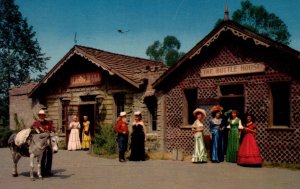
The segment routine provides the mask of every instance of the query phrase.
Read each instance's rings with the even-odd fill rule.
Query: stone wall
[[[26,128],[30,127],[37,117],[37,112],[44,106],[40,105],[37,101],[33,101],[30,97],[29,99],[27,94],[21,94],[19,95],[11,95],[9,96],[10,100],[9,107],[9,116],[10,114],[9,121],[10,119],[9,125],[10,129],[14,129],[12,130]]]

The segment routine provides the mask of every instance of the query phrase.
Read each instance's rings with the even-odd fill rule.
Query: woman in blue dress
[[[210,127],[209,127],[211,142],[211,161],[216,163],[223,162],[224,160],[224,153],[223,134],[224,127],[223,125],[223,121],[221,117],[223,108],[221,106],[217,105],[218,106],[213,106],[211,110],[210,111],[212,115],[213,119],[209,122]]]

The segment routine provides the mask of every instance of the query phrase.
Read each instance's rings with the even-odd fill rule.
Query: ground
[[[295,189],[300,187],[300,171],[280,168],[251,168],[241,167],[231,163],[225,163],[215,164],[211,163],[201,164],[193,164],[187,161],[155,160],[151,160],[144,162],[132,162],[120,163],[115,159],[108,159],[92,156],[85,152],[81,151],[71,152],[63,150],[54,155],[53,171],[54,176],[41,180],[31,181],[29,177],[29,158],[22,158],[19,163],[19,177],[11,177],[12,165],[9,148],[0,148],[0,155],[1,159],[0,164],[1,168],[0,177],[0,189],[14,189],[18,188],[23,189],[28,188],[33,189],[42,188],[40,189],[57,188],[69,189],[86,188],[91,189],[95,188],[100,189],[113,189],[117,188],[128,189],[183,189],[192,188],[215,189],[286,189]]]

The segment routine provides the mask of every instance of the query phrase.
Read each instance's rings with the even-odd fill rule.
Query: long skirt
[[[227,150],[226,157],[226,161],[229,162],[233,162],[233,163],[237,162],[237,155],[239,147],[239,132],[238,128],[233,128],[229,130],[228,137]]]
[[[263,161],[260,154],[259,148],[256,142],[255,138],[252,133],[247,133],[244,137],[239,149],[238,154],[238,159],[237,163],[241,165],[261,165]]]
[[[82,135],[82,141],[81,148],[84,149],[89,149],[91,141],[91,137],[90,133],[86,134],[85,133],[83,130]]]
[[[68,150],[80,150],[81,148],[80,140],[79,135],[79,130],[77,129],[71,129],[71,131],[69,137],[68,146]]]
[[[219,128],[215,128],[217,129],[213,129],[212,134],[211,151],[211,160],[214,162],[220,162],[224,161],[223,141],[223,137],[221,131],[220,133]]]
[[[206,162],[207,160],[207,154],[205,146],[202,131],[201,133],[197,133],[194,137],[195,141],[194,149],[194,153],[192,158],[192,162],[194,163],[201,162]]]
[[[144,161],[146,160],[145,151],[145,137],[143,133],[133,133],[131,137],[131,144],[130,149],[131,147],[131,153],[129,159],[131,161]]]

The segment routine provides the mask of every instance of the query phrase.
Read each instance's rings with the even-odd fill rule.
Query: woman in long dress
[[[213,119],[209,122],[210,128],[209,127],[210,132],[211,144],[211,161],[216,163],[223,162],[224,160],[224,146],[222,132],[224,129],[223,125],[223,121],[221,117],[223,108],[217,105],[212,107],[211,112]]]
[[[204,126],[201,121],[203,120],[206,115],[206,114],[205,110],[198,108],[193,112],[193,113],[196,118],[196,120],[192,126],[192,130],[194,134],[195,145],[194,146],[194,151],[192,159],[193,164],[194,163],[202,163],[207,162],[207,154],[204,142],[203,135]]]
[[[246,117],[246,125],[243,130],[245,134],[239,149],[238,154],[238,159],[237,163],[240,165],[260,166],[261,166],[263,162],[262,158],[260,154],[259,148],[255,139],[255,135],[257,132],[257,126],[254,119],[253,115],[248,114]]]
[[[82,142],[81,147],[83,150],[89,150],[90,145],[91,141],[90,128],[90,121],[88,120],[88,116],[83,116],[84,119],[83,124],[82,138]]]
[[[237,116],[238,116],[238,111],[236,110],[232,110],[231,115],[231,120],[229,121],[229,125],[226,127],[229,129],[228,138],[227,148],[226,159],[227,162],[231,162],[236,163],[237,161],[237,155],[239,147],[239,141],[240,133],[240,129],[244,129],[243,128],[241,121]]]
[[[145,156],[145,141],[146,131],[145,126],[142,120],[142,116],[140,111],[138,111],[134,113],[135,116],[135,120],[132,127],[131,140],[131,152],[129,160],[132,161],[145,161],[146,157]]]
[[[73,150],[80,150],[81,148],[79,134],[80,124],[78,120],[78,117],[77,116],[73,116],[73,120],[70,124],[69,127],[70,130],[71,128],[71,131],[69,137],[68,146],[68,150],[72,151]]]

